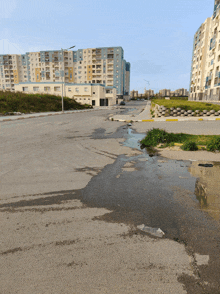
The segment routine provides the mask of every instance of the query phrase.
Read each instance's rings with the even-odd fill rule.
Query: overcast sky
[[[76,45],[76,49],[102,47],[123,46],[125,59],[131,63],[131,88],[143,92],[145,87],[157,90],[165,88],[173,90],[180,88],[189,88],[191,62],[193,41],[194,34],[207,17],[212,16],[214,5],[214,0],[118,0],[61,0],[0,0],[0,54],[19,54],[27,52],[45,50],[56,50]]]

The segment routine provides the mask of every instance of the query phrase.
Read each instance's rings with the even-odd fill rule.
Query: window
[[[39,87],[33,87],[33,91],[39,91]]]
[[[87,92],[88,92],[88,87],[84,87],[84,91]]]
[[[79,88],[77,88],[79,87],[75,88],[75,92],[79,92]]]
[[[24,91],[28,91],[28,87],[22,87],[23,92]]]
[[[60,87],[54,87],[54,91],[59,92],[60,92]]]
[[[68,92],[71,92],[72,91],[71,88],[68,88]]]
[[[95,94],[95,92],[92,93]]]
[[[44,91],[50,91],[50,87],[44,87]]]

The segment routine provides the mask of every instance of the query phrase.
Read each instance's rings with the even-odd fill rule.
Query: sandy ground
[[[170,148],[166,148],[162,149],[160,148],[156,148],[160,156],[172,159],[182,160],[199,161],[203,161],[220,162],[220,153],[216,153],[205,151],[184,151],[179,148]]]

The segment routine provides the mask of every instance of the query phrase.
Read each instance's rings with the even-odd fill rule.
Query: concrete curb
[[[160,122],[170,122],[193,121],[197,122],[198,121],[220,121],[220,118],[211,117],[197,118],[174,118],[167,118],[157,119],[159,118],[153,119],[140,120],[130,119],[132,120],[115,119],[112,117],[109,118],[109,119],[114,121],[127,122]]]
[[[38,113],[33,114],[16,116],[6,116],[5,118],[1,117],[0,118],[0,123],[3,122],[19,120],[34,118],[44,117],[57,115],[68,114],[80,113],[85,112],[96,111],[106,109],[108,108],[94,108],[96,109],[89,109],[79,110],[67,111],[63,113],[63,112],[48,113],[42,114],[44,113],[36,114]],[[110,109],[110,108],[107,109],[111,110]]]

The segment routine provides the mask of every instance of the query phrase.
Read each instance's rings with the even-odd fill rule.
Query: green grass
[[[60,111],[62,110],[62,105],[61,98],[62,97],[48,94],[27,94],[20,92],[15,93],[8,91],[4,92],[0,90],[0,113],[4,114],[10,112],[19,112],[24,113],[37,112]],[[93,108],[89,105],[82,105],[77,102],[73,99],[68,98],[64,96],[64,110],[74,110],[78,109]]]
[[[188,151],[197,151],[198,149],[197,143],[193,141],[186,141],[181,147],[183,150]]]
[[[220,105],[211,104],[211,103],[198,102],[188,101],[189,100],[175,99],[168,100],[162,99],[153,99],[152,101],[152,105],[154,108],[155,104],[162,105],[168,108],[175,107],[173,108],[178,108],[178,107],[184,110],[191,110],[193,111],[198,110],[202,111],[205,110],[209,111],[213,109],[213,110],[217,111],[220,110]]]
[[[147,136],[141,141],[142,148],[147,147],[155,147],[160,144],[162,144],[161,148],[171,146],[175,145],[173,144],[175,143],[179,143],[183,144],[183,149],[186,150],[190,150],[190,148],[197,148],[194,146],[198,145],[207,146],[207,151],[211,151],[220,150],[220,135],[196,135],[181,133],[169,133],[164,130],[154,128],[147,132]]]

